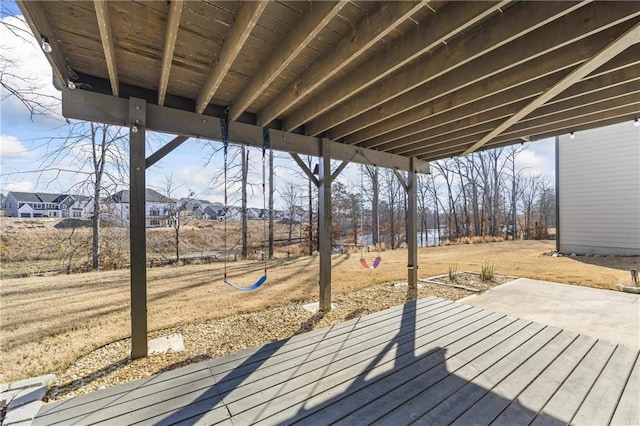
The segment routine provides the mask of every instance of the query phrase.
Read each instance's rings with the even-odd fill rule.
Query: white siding
[[[640,129],[628,121],[617,125],[576,133],[573,140],[567,134],[560,137],[558,153],[559,181],[559,235],[560,251],[564,253],[615,255],[640,255]]]

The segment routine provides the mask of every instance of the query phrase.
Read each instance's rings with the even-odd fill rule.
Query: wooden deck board
[[[461,425],[472,423],[488,424],[500,414],[509,404],[518,395],[568,347],[576,338],[577,334],[564,331],[557,335],[549,343],[528,359],[513,372],[481,398],[452,424]]]
[[[636,425],[640,424],[640,404],[637,403],[640,401],[640,357],[636,359],[635,365],[629,378],[615,412],[612,420],[612,424],[627,425]]]
[[[637,424],[639,415],[637,401],[640,390],[640,362],[638,352],[559,329],[437,298],[428,298],[370,315],[214,360],[210,360],[79,397],[43,406],[33,424],[220,424],[224,425],[267,424],[408,424],[414,422],[428,424],[458,423],[463,424],[535,424],[588,423]]]
[[[437,350],[446,344],[470,331],[475,324],[490,315],[487,311],[479,311],[475,313],[422,336],[417,336],[414,350],[414,342],[388,348],[394,351],[370,352],[370,358],[344,370],[335,370],[346,365],[342,364],[337,365],[330,360],[326,360],[326,372],[317,382],[309,381],[308,377],[297,378],[276,389],[266,389],[254,395],[258,401],[268,401],[247,409],[256,401],[241,401],[229,404],[229,409],[241,425],[259,421],[269,416],[274,423],[282,422],[281,417],[288,417],[295,412],[300,411],[299,404],[303,404],[307,407],[315,403],[319,399],[331,399],[337,394],[342,394],[354,385],[360,382],[367,381],[370,377],[391,372],[394,366],[402,366],[420,356],[433,350]],[[314,397],[314,402],[307,401]],[[345,363],[349,363],[348,358]]]
[[[445,365],[441,363],[427,369],[423,361],[420,362],[421,372],[416,372],[411,369],[406,369],[376,382],[374,386],[369,386],[359,391],[350,398],[334,403],[327,412],[318,412],[313,416],[306,419],[311,425],[316,419],[319,423],[324,418],[344,425],[357,424],[367,424],[376,420],[384,414],[391,411],[404,404],[408,399],[412,398],[447,377],[453,365],[464,365],[491,348],[517,333],[529,324],[527,321],[505,317],[446,347],[444,358]],[[368,401],[364,405],[361,401]]]
[[[590,351],[545,406],[540,415],[538,415],[532,423],[534,425],[545,425],[568,424],[573,417],[600,373],[615,350],[615,345],[599,341]]]
[[[559,330],[546,327],[538,326],[542,329],[535,330],[528,336],[522,332],[516,336],[524,335],[525,339],[513,347],[503,356],[485,356],[480,363],[474,361],[447,378],[452,384],[443,386],[450,389],[443,389],[436,399],[432,399],[431,405],[436,404],[433,408],[419,417],[417,424],[449,424],[473,405],[496,384],[523,363],[527,359],[538,351],[558,334]],[[451,389],[458,389],[442,400],[441,394],[451,393]]]
[[[502,425],[506,426],[528,424],[532,421],[545,404],[557,390],[596,342],[595,338],[580,335],[552,364],[552,365],[543,372],[515,399],[509,405],[492,423],[492,425]]]
[[[627,382],[635,361],[638,356],[638,351],[629,349],[622,346],[618,346],[599,376],[572,421],[572,423],[579,425],[584,424],[605,424],[609,423]]]
[[[222,391],[232,392],[224,401],[228,403],[247,397],[255,393],[254,384],[257,384],[259,388],[263,389],[287,383],[288,388],[298,381],[318,380],[341,366],[349,365],[372,358],[377,350],[383,350],[391,337],[387,336],[384,340],[374,339],[364,341],[357,345],[348,347],[333,353],[307,361],[301,365],[289,365],[289,361],[282,366],[276,366],[282,369],[278,372],[270,371],[265,375],[259,371],[249,377],[242,387],[236,387],[222,386],[230,382],[225,382],[219,385]],[[452,321],[464,318],[464,315],[474,315],[464,311],[448,318]],[[398,345],[407,344],[412,337],[405,334],[398,339]],[[330,358],[331,368],[326,368],[328,361],[326,357]]]

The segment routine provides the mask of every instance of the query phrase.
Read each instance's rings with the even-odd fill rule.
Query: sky
[[[26,91],[25,96],[35,99],[28,91],[29,87],[36,87],[40,97],[50,107],[51,113],[46,116],[37,115],[31,116],[27,108],[2,87],[0,111],[0,191],[5,195],[8,191],[45,192],[68,192],[80,178],[72,173],[35,173],[40,169],[46,156],[60,146],[61,138],[68,134],[69,125],[61,114],[60,93],[53,87],[51,68],[39,44],[30,33],[18,31],[19,37],[8,29],[12,26],[27,29],[25,25],[11,15],[21,14],[13,2],[1,1],[3,25],[0,25],[0,49],[2,78],[11,80]],[[193,192],[195,197],[215,202],[223,202],[222,156],[220,143],[190,139],[147,171],[147,186],[163,193],[167,192],[167,179],[173,182],[172,197],[179,198]],[[552,138],[528,144],[529,148],[520,154],[517,161],[519,167],[525,168],[525,174],[540,174],[553,181],[554,171],[554,143]],[[279,195],[289,185],[297,185],[303,194],[305,183],[295,163],[284,153],[277,153],[275,172],[276,206],[278,206]],[[250,148],[250,206],[262,206],[262,195],[259,189],[262,179],[261,149]],[[358,165],[349,165],[338,179],[351,188],[353,182],[360,182],[360,170]],[[173,137],[168,135],[152,134],[147,139],[147,156]],[[87,165],[80,166],[69,157],[57,163],[67,168],[87,170]],[[230,176],[236,170],[239,159],[234,154],[238,150],[234,147],[230,152]],[[228,193],[237,193],[238,184],[228,183]],[[81,149],[73,154],[82,155]],[[14,76],[22,77],[16,80]]]

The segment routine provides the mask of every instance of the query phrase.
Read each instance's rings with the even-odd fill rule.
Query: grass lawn
[[[44,373],[61,371],[80,356],[110,342],[127,337],[130,333],[129,270],[117,270],[69,275],[8,279],[2,280],[1,291],[0,382],[6,382]],[[153,268],[148,270],[148,318],[150,330],[154,330],[218,319],[298,302],[317,300],[318,288],[318,256],[276,260],[269,264],[269,280],[260,290],[248,293],[235,291],[222,283],[222,264],[211,264]],[[629,268],[638,267],[639,257],[552,257],[541,255],[554,249],[556,243],[549,241],[517,241],[496,243],[464,245],[419,249],[419,277],[425,277],[447,273],[450,265],[456,264],[459,271],[479,271],[483,262],[492,262],[496,273],[614,290],[617,283],[630,283]],[[383,264],[376,270],[365,270],[360,266],[359,255],[334,255],[332,271],[332,290],[334,294],[346,294],[377,284],[406,279],[407,250],[382,252]],[[262,262],[231,262],[229,270],[231,280],[241,285],[252,283],[262,274]]]

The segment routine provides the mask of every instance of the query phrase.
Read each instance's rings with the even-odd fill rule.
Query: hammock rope
[[[227,178],[228,160],[228,145],[229,141],[228,124],[228,120],[221,119],[221,125],[222,139],[224,150],[224,244],[224,271],[223,282],[227,285],[239,291],[251,291],[257,289],[267,281],[267,258],[264,253],[264,246],[267,236],[266,215],[267,217],[266,192],[266,152],[270,147],[269,131],[267,127],[263,128],[262,166],[262,181],[263,203],[262,217],[263,221],[263,248],[264,274],[255,282],[247,286],[243,286],[237,285],[229,281],[228,277],[227,260],[228,256],[227,245],[227,225],[229,209],[228,202],[228,182]]]
[[[380,264],[382,259],[381,256],[380,226],[379,221],[379,213],[376,217],[377,221],[377,227],[376,231],[377,237],[377,244],[378,252],[376,257],[370,265],[364,257],[364,251],[365,243],[363,238],[363,244],[361,245],[360,256],[360,263],[364,268],[371,269],[376,269]],[[364,201],[361,210],[361,235],[364,236]],[[364,192],[364,167],[361,163],[361,191]]]

